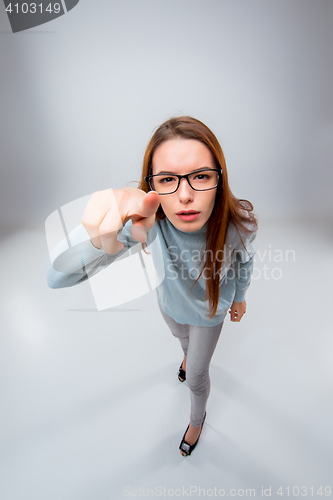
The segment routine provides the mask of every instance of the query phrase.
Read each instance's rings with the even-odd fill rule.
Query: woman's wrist
[[[91,239],[90,238],[90,242],[93,247],[98,250],[101,250],[101,248],[94,245]]]

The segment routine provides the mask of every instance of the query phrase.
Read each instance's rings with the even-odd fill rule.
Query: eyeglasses
[[[205,191],[213,189],[218,186],[221,176],[221,169],[213,169],[203,168],[185,175],[171,174],[158,174],[145,177],[145,179],[150,189],[155,191],[160,195],[174,194],[178,189],[182,178],[186,179],[189,185],[193,190],[200,191]]]

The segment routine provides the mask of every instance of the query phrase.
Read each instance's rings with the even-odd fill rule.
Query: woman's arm
[[[236,289],[233,303],[229,311],[230,315],[230,320],[234,322],[239,322],[246,311],[246,303],[245,298],[246,292],[250,285],[254,262],[255,249],[252,243],[256,236],[257,232],[254,232],[245,239],[244,247],[242,243],[235,250],[236,258],[234,262]]]
[[[234,301],[238,303],[242,303],[245,299],[246,292],[249,287],[251,282],[251,277],[253,272],[253,268],[254,260],[253,262],[253,255],[247,262],[243,262],[237,259],[234,263],[235,276],[236,286],[236,290],[234,298]]]
[[[153,227],[155,219],[155,213],[159,205],[159,198],[156,192],[147,193],[134,188],[126,188],[118,190],[110,190],[94,193],[90,199],[83,216],[82,223],[78,226],[62,241],[51,251],[47,267],[47,283],[52,288],[59,288],[72,286],[81,282],[92,276],[121,256],[133,245],[146,240],[148,231]],[[127,221],[131,221],[129,232],[125,225]]]
[[[138,243],[132,236],[126,225],[118,234],[118,240],[123,244],[123,248],[116,254],[111,255],[106,253],[101,249],[98,249],[92,245],[89,236],[81,223],[68,236],[68,238],[60,242],[52,252],[48,259],[47,266],[47,283],[50,288],[61,288],[73,286],[84,281],[109,265],[124,254],[129,248]]]

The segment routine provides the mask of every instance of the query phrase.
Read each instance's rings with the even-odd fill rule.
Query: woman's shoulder
[[[240,209],[239,212],[240,217],[236,222],[231,219],[228,226],[228,232],[236,233],[241,236],[247,238],[252,236],[252,235],[257,233],[258,229],[258,224],[256,218],[248,211],[244,209]]]
[[[242,214],[244,218],[241,223],[237,223],[232,220],[229,222],[227,234],[227,243],[235,248],[247,248],[252,242],[256,237],[258,229],[256,220],[246,210],[242,210]]]

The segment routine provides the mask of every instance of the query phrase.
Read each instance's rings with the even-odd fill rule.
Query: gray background
[[[308,488],[306,498],[329,498],[324,489],[331,484],[333,464],[333,347],[330,308],[332,281],[332,159],[333,129],[332,90],[333,2],[329,0],[158,0],[82,1],[70,12],[48,24],[13,35],[2,3],[0,7],[0,114],[1,202],[0,219],[1,305],[0,368],[2,410],[0,414],[0,500],[117,500],[123,498],[124,486],[139,490],[159,486],[172,490],[190,487],[236,489],[256,488],[256,497],[261,499],[261,488],[272,488],[271,499],[280,499],[279,488],[292,499],[302,486]],[[97,313],[89,283],[68,289],[52,290],[46,286],[46,248],[44,223],[51,211],[100,189],[121,187],[139,179],[143,152],[153,130],[167,117],[188,113],[204,121],[216,133],[224,150],[234,195],[252,200],[260,219],[254,275],[247,297],[247,313],[238,325],[226,320],[210,368],[212,383],[205,426],[197,448],[188,460],[180,456],[178,446],[189,419],[189,394],[187,383],[179,384],[176,374],[183,354],[162,320],[154,291],[119,307]]]
[[[152,131],[163,121],[173,115],[190,114],[207,123],[217,135],[225,152],[233,190],[236,196],[250,198],[262,218],[299,217],[322,217],[332,213],[333,203],[331,194],[332,180],[333,115],[331,91],[333,83],[332,46],[333,3],[329,0],[230,1],[226,0],[110,1],[89,2],[81,0],[73,11],[52,22],[31,30],[13,35],[8,32],[9,22],[1,5],[1,144],[1,225],[42,225],[48,214],[61,205],[99,189],[123,186],[139,178],[142,155]]]

